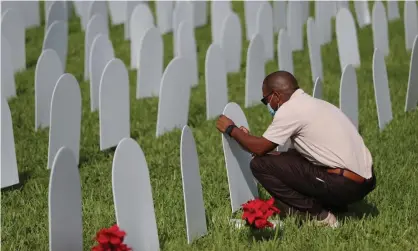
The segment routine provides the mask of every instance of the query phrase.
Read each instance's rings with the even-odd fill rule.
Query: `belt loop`
[[[344,170],[345,169],[340,168],[339,171],[339,175],[342,176],[343,176]]]

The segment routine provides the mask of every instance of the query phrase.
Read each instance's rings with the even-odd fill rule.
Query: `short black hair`
[[[278,71],[271,73],[264,79],[263,84],[265,84],[271,91],[275,91],[289,96],[290,97],[299,87],[298,83],[295,77],[290,73],[286,71]]]

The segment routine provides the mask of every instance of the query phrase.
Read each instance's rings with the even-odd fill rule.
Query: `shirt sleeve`
[[[300,130],[302,123],[296,114],[290,109],[283,109],[286,108],[291,108],[289,107],[281,107],[276,113],[272,122],[263,135],[263,137],[272,142],[280,146],[283,146],[289,138],[296,134]]]

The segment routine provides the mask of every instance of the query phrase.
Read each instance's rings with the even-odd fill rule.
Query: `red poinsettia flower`
[[[129,251],[133,249],[129,248],[126,244],[123,244],[123,241],[126,234],[124,231],[120,230],[118,226],[116,224],[109,228],[104,228],[99,231],[96,235],[96,240],[99,244],[92,248],[92,251]]]
[[[273,227],[272,223],[268,221],[268,218],[280,212],[279,209],[274,206],[274,198],[270,198],[269,200],[265,201],[257,198],[246,203],[242,205],[243,211],[242,219],[246,220],[249,225],[254,227],[260,229],[267,227]]]

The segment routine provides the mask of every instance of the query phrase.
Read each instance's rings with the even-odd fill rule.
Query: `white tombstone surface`
[[[315,24],[316,22],[318,28],[317,29],[318,34],[317,36],[319,39],[321,45],[329,43],[332,39],[332,28],[331,19],[333,16],[335,2],[327,1],[316,0],[315,3]]]
[[[177,50],[177,56],[185,57],[190,62],[189,66],[191,67],[188,74],[190,74],[192,78],[192,86],[197,86],[199,82],[199,77],[198,62],[197,53],[196,49],[197,49],[192,23],[188,21],[182,21],[179,26],[177,31],[177,35],[178,41],[176,44],[178,46],[176,52]]]
[[[256,29],[257,21],[257,13],[262,4],[267,1],[263,0],[253,1],[255,0],[250,0],[248,1],[244,1],[245,21],[246,32],[246,36],[247,40],[251,40],[253,36],[257,33],[257,27]]]
[[[259,34],[256,34],[251,41],[247,51],[247,60],[246,77],[245,100],[245,107],[247,108],[259,103],[259,102],[262,97],[262,93],[261,88],[262,82],[265,76],[265,63],[264,44],[262,38]]]
[[[10,45],[6,38],[2,35],[1,36],[1,91],[1,97],[4,98],[8,99],[16,96],[16,90],[15,83],[14,70],[12,62],[12,53]]]
[[[354,1],[354,6],[356,14],[357,20],[357,22],[360,28],[362,28],[366,26],[367,25],[371,24],[371,20],[370,13],[368,5],[368,1]],[[378,1],[375,2],[375,3],[376,4]]]
[[[233,213],[240,209],[242,204],[246,203],[247,201],[258,197],[258,191],[256,183],[250,169],[251,154],[246,151],[233,139],[227,135],[222,134],[222,142],[225,159],[231,203],[232,213]],[[243,126],[250,130],[244,113],[237,103],[229,103],[225,108],[223,114],[232,120],[238,127]]]
[[[411,51],[415,36],[418,35],[418,13],[417,6],[415,1],[405,1],[404,10],[404,21],[405,35],[406,49]]]
[[[195,239],[207,234],[206,218],[203,198],[201,181],[199,169],[199,164],[195,141],[191,130],[187,125],[183,127],[181,136],[180,151],[181,170],[182,176],[183,193],[186,219],[187,240],[190,245]]]
[[[173,29],[173,22],[172,24],[173,18],[173,14],[174,2],[172,1],[155,1],[156,17],[157,26],[162,34],[166,34],[172,31]]]
[[[148,5],[144,3],[137,4],[131,16],[130,25],[131,47],[131,65],[130,63],[132,69],[138,69],[138,57],[139,47],[141,40],[149,28],[155,27],[154,22],[154,18],[152,13]]]
[[[159,95],[161,79],[163,71],[163,52],[164,48],[163,41],[160,31],[156,28],[149,28],[141,40],[139,47],[139,55],[136,91],[136,97],[137,99],[141,98],[157,96]]]
[[[62,21],[67,22],[68,20],[68,15],[67,6],[64,1],[52,1],[52,2],[45,13],[46,13],[45,28],[45,32],[47,32],[47,31],[52,24],[56,21]]]
[[[77,161],[75,155],[70,148],[64,146],[59,149],[53,162],[50,176],[48,197],[49,233],[49,251],[83,251],[83,232],[82,209],[81,185]]]
[[[315,98],[319,99],[323,99],[323,85],[321,80],[318,76],[318,78],[316,78],[313,90],[313,95],[311,95]]]
[[[418,51],[418,34],[415,38],[411,55],[410,66],[408,83],[407,92],[406,98],[405,111],[409,111],[416,108],[418,105]]]
[[[205,0],[201,0],[199,1],[192,1],[192,2],[194,6],[194,27],[201,27],[206,25],[208,21],[207,5],[207,1]]]
[[[190,67],[190,62],[187,58],[181,57],[176,57],[168,64],[163,74],[161,82],[158,109],[156,136],[157,138],[167,132],[177,128],[180,129],[187,124],[189,111],[190,92],[192,84],[193,78],[190,73],[191,65]]]
[[[108,0],[108,6],[111,18],[112,24],[115,25],[124,24],[126,20],[126,10],[127,2],[129,2],[125,0],[119,1]]]
[[[124,138],[118,144],[114,155],[112,167],[112,187],[115,212],[117,223],[127,234],[123,242],[134,250],[141,250],[156,251],[160,250],[159,244],[158,233],[154,209],[154,206],[148,168],[146,160],[143,152],[139,145],[132,138]]]
[[[43,51],[38,59],[35,71],[35,132],[39,128],[44,128],[50,126],[50,118],[51,102],[54,89],[56,84],[58,80],[64,72],[62,66],[61,61],[59,57],[56,52],[52,49],[47,49]]]
[[[235,73],[240,71],[241,65],[242,36],[242,31],[239,17],[236,13],[230,12],[226,18],[225,18],[223,23],[221,32],[220,45],[223,51],[224,58],[226,63],[226,68],[228,73]]]
[[[226,18],[229,17],[232,11],[231,6],[231,2],[232,1],[229,0],[225,1],[210,1],[211,9],[211,27],[212,43],[220,43],[222,35],[222,31],[224,23]],[[241,40],[241,36],[238,38]],[[238,22],[240,21],[238,17]]]
[[[374,5],[372,13],[372,26],[373,36],[374,48],[378,48],[385,56],[389,55],[389,45],[388,28],[388,24],[387,20],[386,13],[383,3],[379,1],[378,1],[374,3]]]
[[[52,167],[54,159],[56,156],[59,149],[64,146],[69,148],[75,156],[77,165],[78,165],[79,161],[80,138],[81,122],[81,95],[79,85],[77,81],[73,75],[67,73],[62,75],[58,80],[53,91],[51,103],[50,118],[49,143],[48,152],[48,170]]]
[[[104,150],[116,146],[122,138],[130,137],[130,128],[129,83],[129,75],[124,63],[120,59],[114,58],[108,62],[103,71],[100,82],[99,95],[99,111],[100,133],[100,150]]]
[[[289,38],[286,31],[282,29],[279,33],[278,38],[278,55],[279,69],[282,71],[286,71],[293,74],[293,55],[291,46]]]
[[[341,71],[349,64],[356,68],[360,66],[360,59],[358,43],[356,27],[351,12],[345,8],[341,8],[338,12],[336,18],[336,31],[338,48]]]
[[[66,66],[68,46],[68,23],[64,21],[54,21],[49,28],[44,39],[43,46],[42,50],[52,49],[56,52],[60,59],[62,68],[65,73]]]
[[[344,69],[342,75],[340,83],[340,108],[343,112],[352,122],[354,126],[358,129],[358,91],[357,78],[355,70],[351,65],[347,65]]]
[[[286,29],[287,23],[286,25],[287,13],[287,2],[285,1],[276,0],[274,1],[273,2],[273,20],[274,32],[277,33],[278,33],[280,29]]]
[[[206,116],[208,120],[220,115],[228,102],[228,96],[227,77],[226,66],[224,58],[222,49],[216,44],[211,44],[208,49],[206,55],[205,65],[206,99]]]
[[[315,23],[314,19],[311,17],[308,18],[307,27],[307,35],[309,54],[311,69],[312,80],[314,83],[317,77],[321,79],[323,79],[323,71],[322,62],[321,51],[321,47],[318,36],[317,27],[318,27]]]
[[[8,187],[19,183],[18,169],[17,166],[15,147],[12,118],[9,106],[6,99],[2,97],[1,112],[1,188]]]
[[[20,2],[22,15],[24,17],[25,21],[25,28],[31,28],[36,27],[40,25],[40,5],[39,1],[22,1]]]
[[[135,0],[131,1],[128,0],[126,6],[126,20],[124,26],[124,36],[125,40],[130,40],[131,38],[131,33],[130,35],[131,30],[130,23],[132,14],[138,4],[148,4],[144,1],[139,1]]]
[[[89,7],[88,14],[87,24],[85,25],[88,25],[88,23],[94,16],[98,14],[102,16],[105,20],[106,24],[107,27],[108,23],[108,19],[109,17],[108,10],[108,6],[107,1],[92,1]]]
[[[378,116],[378,123],[380,130],[383,130],[387,123],[391,121],[393,117],[392,115],[392,111],[390,95],[388,81],[386,67],[384,56],[378,49],[375,49],[373,57],[373,77],[375,97]]]
[[[260,34],[263,40],[265,54],[265,58],[266,60],[270,60],[274,59],[274,46],[273,35],[274,31],[273,22],[273,14],[271,6],[269,2],[264,2],[259,8],[256,18],[256,34]]]
[[[398,5],[398,1],[396,0],[392,0],[394,1],[386,1],[387,5],[388,13],[387,11],[388,16],[388,20],[390,21],[395,20],[400,18],[399,8]]]
[[[178,52],[178,45],[179,41],[178,34],[178,30],[181,23],[181,22],[185,21],[190,22],[191,25],[193,30],[193,35],[194,33],[194,9],[192,3],[189,1],[177,1],[174,8],[173,13],[173,23],[172,21],[173,29],[173,43],[174,55],[179,57]]]
[[[19,13],[19,11],[14,9],[8,9],[2,14],[1,21],[1,32],[2,38],[6,38],[9,43],[12,54],[12,63],[14,72],[19,72],[26,69],[26,60],[25,37],[25,32],[24,21]]]
[[[91,111],[93,112],[99,108],[99,95],[100,83],[103,71],[106,66],[108,62],[114,58],[114,52],[112,44],[107,35],[100,34],[95,37],[93,41],[90,52],[90,64],[89,68],[90,74],[90,97]]]
[[[288,3],[287,26],[287,32],[289,37],[292,50],[293,51],[299,51],[304,49],[303,32],[303,27],[304,23],[302,17],[302,2],[298,1],[289,1]]]
[[[109,31],[108,30],[108,23],[106,19],[100,14],[96,14],[88,21],[85,37],[85,44],[84,67],[84,81],[86,81],[90,79],[89,73],[90,57],[90,52],[93,41],[95,37],[99,34],[103,34],[108,35]]]

